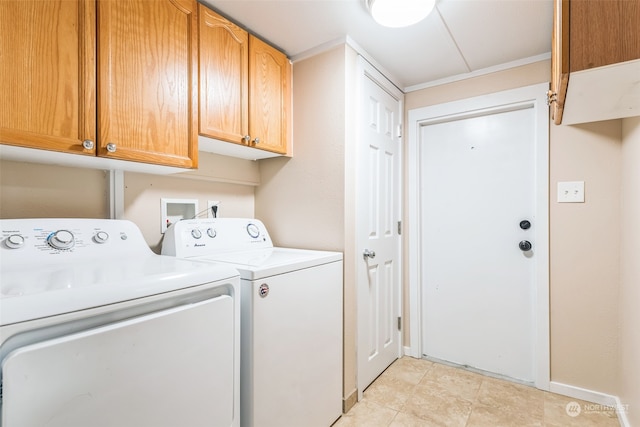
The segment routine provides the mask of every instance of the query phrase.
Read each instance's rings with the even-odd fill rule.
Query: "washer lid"
[[[97,260],[75,264],[68,263],[36,265],[29,269],[19,266],[13,268],[5,263],[2,267],[0,281],[0,326],[72,312],[165,293],[218,281],[225,281],[238,276],[238,272],[230,266],[223,264],[215,264],[158,255],[151,253],[131,258],[116,257],[105,260]]]
[[[274,247],[273,248],[244,251],[229,252],[203,256],[191,259],[196,259],[226,263],[238,270],[242,279],[255,280],[295,271],[342,260],[344,256],[339,252],[335,252]]]

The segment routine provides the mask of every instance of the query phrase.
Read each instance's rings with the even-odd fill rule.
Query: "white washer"
[[[239,271],[241,278],[241,426],[284,427],[290,426],[329,427],[342,414],[342,334],[343,266],[342,253],[274,247],[266,229],[260,220],[235,218],[185,220],[174,224],[165,234],[161,253],[185,258],[227,263]]]
[[[1,367],[0,424],[4,427],[56,426],[79,427],[239,426],[239,275],[230,266],[159,256],[150,250],[137,227],[129,221],[77,219],[0,220],[0,357]]]

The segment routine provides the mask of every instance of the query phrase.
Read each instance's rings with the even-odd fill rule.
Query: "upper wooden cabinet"
[[[280,153],[287,154],[291,117],[291,64],[285,55],[256,37],[251,36],[249,46],[249,131],[254,145],[263,149]]]
[[[3,57],[0,66],[0,84],[11,101],[0,106],[1,143],[98,156],[109,158],[188,168],[197,167],[197,4],[195,0],[113,0],[96,2],[91,0],[19,0],[15,1],[0,1],[0,47]]]
[[[110,0],[99,1],[98,26],[98,77],[99,155],[123,159],[191,168],[197,166],[197,40],[197,4],[195,0]]]
[[[95,155],[95,149],[84,150],[83,140],[94,142],[96,138],[96,103],[95,99],[96,77],[95,55],[96,35],[96,10],[94,1],[80,1],[2,0],[0,4],[0,83],[4,100],[0,105],[0,143],[84,154]]]
[[[282,154],[290,153],[291,93],[291,65],[286,55],[204,6],[200,4],[199,45],[199,64],[200,92],[199,133],[204,136]]]
[[[199,71],[200,75],[199,108],[199,133],[211,137],[226,141],[240,143],[249,132],[248,117],[248,63],[249,37],[246,31],[200,4],[199,9]]]
[[[598,109],[611,111],[620,110],[620,113],[611,113],[609,117],[601,116],[605,119],[614,118],[630,108],[623,99],[621,104],[614,99],[627,92],[627,86],[632,88],[637,78],[638,65],[634,61],[640,59],[640,0],[554,0],[554,25],[552,41],[552,77],[549,97],[554,123],[561,124],[569,96],[576,100],[572,103],[594,113],[587,112],[585,117],[598,118]],[[631,115],[640,114],[637,108]],[[580,96],[579,100],[573,94]],[[610,95],[612,100],[606,98]]]

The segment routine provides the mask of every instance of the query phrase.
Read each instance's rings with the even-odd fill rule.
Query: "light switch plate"
[[[557,203],[584,203],[585,199],[584,186],[584,181],[573,181],[571,182],[558,182],[557,187]]]

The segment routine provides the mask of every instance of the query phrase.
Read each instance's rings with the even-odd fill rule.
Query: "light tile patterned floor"
[[[335,423],[333,427],[424,427],[428,426],[463,427],[514,427],[537,426],[562,427],[620,426],[615,412],[606,407],[539,390],[534,388],[501,380],[445,365],[403,356],[392,364],[364,393],[364,398]],[[567,406],[574,402],[581,406],[571,406],[574,416],[568,415]]]

